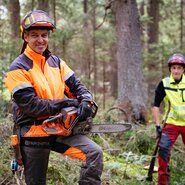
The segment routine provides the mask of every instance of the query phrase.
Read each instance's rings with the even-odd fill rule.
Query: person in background
[[[153,117],[156,125],[157,137],[161,137],[159,145],[158,160],[159,167],[158,170],[158,185],[170,185],[170,171],[169,167],[171,152],[174,144],[180,134],[185,145],[185,78],[184,74],[185,66],[185,56],[181,54],[177,53],[169,57],[168,62],[169,71],[171,76],[165,78],[160,81],[155,91],[155,95],[154,104],[152,111],[153,111]],[[165,105],[166,113],[165,117],[167,118],[163,129],[161,129],[160,120],[160,112],[159,108],[161,103],[164,99]]]
[[[21,53],[11,64],[6,78],[6,85],[11,94],[13,103],[12,105],[14,124],[14,134],[18,134],[20,139],[20,146],[24,168],[25,180],[27,185],[46,185],[46,180],[50,151],[54,151],[83,161],[80,174],[79,185],[101,185],[101,176],[103,168],[103,153],[101,148],[94,142],[85,135],[71,135],[66,137],[62,136],[50,135],[44,132],[41,125],[45,119],[60,112],[62,108],[73,106],[77,107],[80,119],[85,120],[92,115],[92,110],[91,105],[93,101],[92,93],[77,79],[73,70],[61,59],[50,52],[48,48],[49,33],[55,29],[55,26],[50,16],[45,12],[41,10],[35,10],[28,13],[24,18],[21,24],[21,29],[22,37],[24,41]]]

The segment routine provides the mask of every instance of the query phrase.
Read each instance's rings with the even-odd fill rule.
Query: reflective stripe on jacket
[[[170,110],[166,123],[181,126],[185,126],[185,77],[183,74],[182,79],[179,83],[177,83],[175,82],[172,76],[164,78],[162,81],[163,81],[163,83],[166,95],[164,99],[165,101],[165,108],[167,112],[168,106],[167,108],[169,100],[171,104]]]

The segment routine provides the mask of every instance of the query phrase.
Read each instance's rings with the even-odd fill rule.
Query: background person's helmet
[[[185,68],[185,56],[179,53],[175,54],[173,54],[173,55],[169,57],[168,62],[167,61],[169,68],[171,65],[178,64],[183,65]]]
[[[23,36],[25,31],[28,30],[36,28],[44,28],[50,30],[52,30],[52,32],[55,28],[54,22],[53,21],[49,15],[44,11],[40,10],[35,10],[31,12],[30,12],[26,15],[22,21],[21,25],[20,26],[21,36],[24,40]]]

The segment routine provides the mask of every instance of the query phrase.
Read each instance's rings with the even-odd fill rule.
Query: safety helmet
[[[169,57],[168,62],[167,62],[169,67],[174,64],[179,64],[185,66],[185,56],[179,53],[175,54],[173,54],[173,55]]]
[[[20,26],[21,36],[24,40],[23,36],[24,37],[23,35],[26,30],[29,30],[35,28],[40,28],[38,27],[49,29],[47,30],[52,30],[52,32],[55,28],[54,22],[53,21],[49,15],[44,11],[40,10],[36,10],[29,12],[23,19]]]

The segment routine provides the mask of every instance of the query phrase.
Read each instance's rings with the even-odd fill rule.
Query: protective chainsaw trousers
[[[101,176],[103,169],[103,153],[101,148],[94,142],[84,135],[77,135],[73,136],[66,137],[60,136],[41,138],[21,138],[21,151],[23,159],[25,179],[27,185],[46,185],[46,180],[48,165],[50,151],[54,151],[83,161],[83,165],[82,165],[80,174],[79,185],[101,185]]]
[[[159,165],[158,174],[158,185],[169,185],[170,183],[170,174],[169,165],[170,161],[171,151],[179,135],[183,136],[182,137],[183,142],[185,145],[185,126],[177,126],[170,124],[166,124],[162,132],[161,138],[159,146],[159,150],[158,161]]]

